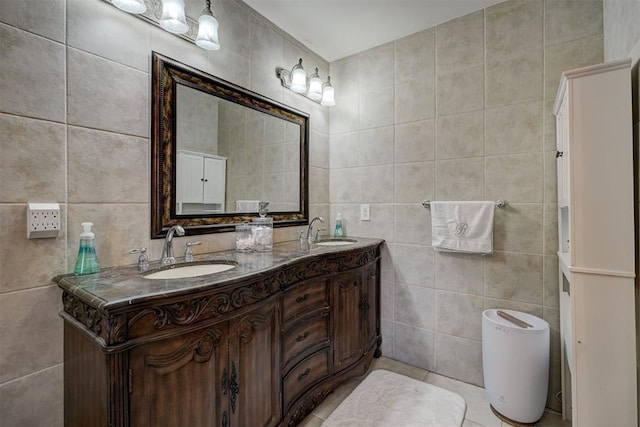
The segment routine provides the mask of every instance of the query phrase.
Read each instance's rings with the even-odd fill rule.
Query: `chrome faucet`
[[[172,240],[175,232],[179,236],[183,236],[185,233],[184,229],[179,225],[175,225],[168,230],[166,235],[162,254],[161,263],[163,266],[170,265],[175,265],[176,261],[173,250],[173,244]]]
[[[316,221],[318,221],[318,220],[322,223],[324,223],[324,219],[321,217],[317,216],[312,219],[309,224],[307,232],[307,240],[310,244],[314,241],[313,234],[313,227]],[[316,239],[317,241],[319,236],[317,236]]]

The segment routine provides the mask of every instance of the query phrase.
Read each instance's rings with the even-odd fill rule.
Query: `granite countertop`
[[[357,241],[353,244],[340,246],[324,246],[302,243],[297,240],[274,244],[272,252],[256,253],[242,253],[231,250],[195,255],[193,263],[183,263],[179,257],[176,267],[212,262],[223,262],[236,264],[235,268],[222,272],[196,277],[173,279],[145,279],[143,275],[170,267],[161,267],[159,260],[151,263],[149,271],[139,272],[135,264],[101,269],[98,273],[76,276],[72,274],[58,275],[52,279],[61,288],[92,306],[106,311],[115,310],[145,300],[153,300],[200,291],[268,273],[296,262],[318,258],[331,254],[347,253],[374,247],[384,242],[380,239],[362,238],[349,238]]]

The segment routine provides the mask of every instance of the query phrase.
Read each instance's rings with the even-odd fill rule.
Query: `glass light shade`
[[[307,95],[309,98],[315,101],[320,101],[322,98],[322,81],[318,74],[318,69],[316,68],[314,73],[310,76],[309,81],[309,89]]]
[[[335,92],[330,82],[330,77],[328,77],[326,82],[322,85],[322,94],[321,105],[326,106],[335,106]]]
[[[206,8],[202,13],[198,20],[199,26],[198,34],[195,43],[200,47],[207,50],[216,50],[220,49],[220,45],[218,35],[218,21]]]
[[[146,10],[146,5],[144,0],[112,0],[112,4],[118,8],[126,12],[136,14],[144,13]]]
[[[177,34],[181,34],[185,33],[189,30],[189,26],[186,20],[185,13],[185,6],[183,0],[162,0],[162,13],[160,21],[160,26],[167,31]]]
[[[291,82],[290,89],[297,93],[307,93],[306,80],[306,72],[302,66],[302,59],[300,59],[298,64],[294,66],[291,72]]]

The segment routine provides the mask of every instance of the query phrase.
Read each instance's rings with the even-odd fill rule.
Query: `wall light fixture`
[[[279,67],[275,70],[283,86],[314,101],[324,106],[334,106],[335,102],[334,89],[330,82],[330,77],[327,77],[327,80],[324,84],[318,74],[318,68],[316,68],[313,74],[307,78],[307,74],[302,65],[302,58],[290,71]]]
[[[212,50],[218,50],[220,46],[218,35],[218,22],[211,12],[210,0],[205,0],[205,7],[197,21],[185,15],[185,7],[184,0],[101,0],[154,25],[162,28],[186,40],[194,43],[203,49]]]

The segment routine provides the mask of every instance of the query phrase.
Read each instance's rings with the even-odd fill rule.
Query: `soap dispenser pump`
[[[84,222],[80,224],[83,228],[83,231],[80,235],[80,242],[78,255],[74,270],[74,275],[81,275],[90,274],[98,272],[100,268],[95,249],[95,235],[92,231],[93,222]]]

